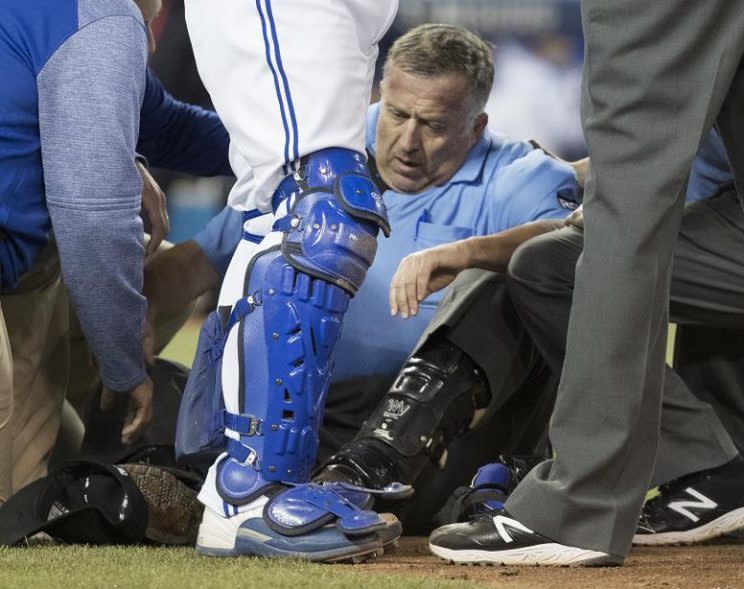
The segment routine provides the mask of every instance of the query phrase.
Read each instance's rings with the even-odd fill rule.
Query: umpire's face
[[[459,74],[446,74],[434,77],[422,77],[405,72],[391,64],[381,86],[381,105],[376,138],[376,158],[378,169],[384,181],[395,191],[405,193],[418,193],[434,186],[445,184],[461,166],[468,152],[479,139],[487,122],[487,115],[482,113],[472,117],[472,90],[466,78]]]

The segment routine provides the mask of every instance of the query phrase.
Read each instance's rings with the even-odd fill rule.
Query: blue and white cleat
[[[361,562],[379,553],[383,547],[379,532],[389,527],[375,512],[361,509],[334,491],[316,484],[302,484],[287,488],[276,487],[244,508],[227,505],[226,512],[236,512],[227,518],[206,506],[195,549],[199,554],[218,557],[251,556],[298,559],[316,562]]]

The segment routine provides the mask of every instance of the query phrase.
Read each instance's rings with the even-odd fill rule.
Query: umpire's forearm
[[[473,237],[466,240],[462,243],[466,247],[468,260],[467,268],[478,268],[495,272],[505,272],[515,250],[523,243],[534,237],[564,227],[564,220],[538,220],[493,235]]]

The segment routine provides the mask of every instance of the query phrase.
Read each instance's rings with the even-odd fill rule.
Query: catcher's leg
[[[349,558],[377,551],[381,543],[376,531],[386,527],[378,515],[357,506],[369,502],[366,493],[331,485],[306,484],[317,453],[318,435],[335,347],[351,295],[360,287],[376,252],[378,230],[389,231],[383,203],[371,179],[362,155],[346,149],[327,149],[303,159],[301,171],[286,178],[275,195],[276,220],[271,231],[257,247],[245,243],[235,257],[235,264],[243,265],[240,300],[233,306],[222,366],[226,450],[211,467],[199,498],[206,506],[197,544],[197,552],[212,555],[255,555],[327,561]],[[235,289],[237,271],[231,268],[220,303],[222,307],[229,289]]]

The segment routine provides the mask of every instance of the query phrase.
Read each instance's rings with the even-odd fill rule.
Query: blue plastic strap
[[[248,298],[241,298],[236,302],[230,315],[225,329],[225,333],[228,334],[231,330],[238,322],[252,311],[256,303],[249,302]]]
[[[296,228],[291,227],[291,222],[294,217],[291,215],[286,215],[280,218],[275,221],[272,227],[273,232],[274,231],[282,232],[286,233]]]
[[[304,499],[310,504],[325,510],[339,517],[345,517],[355,512],[361,511],[361,509],[336,492],[331,488],[327,488],[312,483],[307,485]]]
[[[225,427],[244,436],[262,435],[260,430],[263,421],[252,415],[244,414],[237,414],[231,413],[225,410],[222,415],[222,421]]]
[[[269,504],[266,511],[272,526],[290,535],[298,529],[306,531],[318,528],[328,522],[328,514],[337,517],[336,524],[346,535],[361,535],[370,533],[384,526],[384,523],[374,511],[363,510],[328,487],[310,483],[296,485],[285,491]]]
[[[229,437],[226,447],[227,454],[242,463],[245,463],[253,453],[253,450],[239,442]]]
[[[243,298],[238,300],[235,304],[222,334],[210,351],[210,359],[214,362],[218,360],[222,357],[227,338],[231,330],[239,321],[252,312],[256,304],[253,299]]]
[[[243,239],[251,242],[256,244],[260,244],[264,237],[263,235],[255,234],[243,229],[242,234]],[[243,213],[243,226],[247,222],[251,220],[259,217],[265,214],[257,209],[252,209]]]

